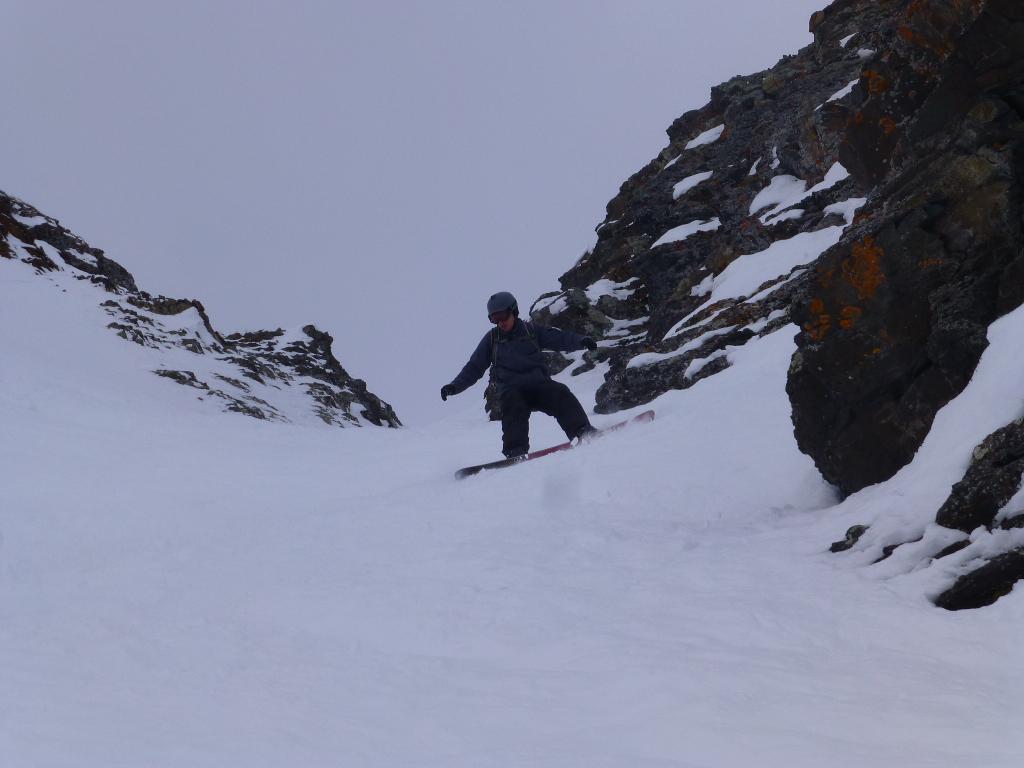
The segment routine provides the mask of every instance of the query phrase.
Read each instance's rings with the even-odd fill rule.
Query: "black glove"
[[[450,384],[444,385],[441,389],[441,397],[442,401],[446,401],[448,397],[456,394],[454,387]]]
[[[592,352],[597,349],[597,345],[596,341],[592,338],[588,336],[582,339],[582,344],[585,349]]]

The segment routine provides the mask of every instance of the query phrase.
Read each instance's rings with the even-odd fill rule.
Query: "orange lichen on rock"
[[[966,11],[970,11],[970,17],[973,19],[980,15],[985,0],[953,0],[953,4],[956,10],[963,15]]]
[[[863,314],[863,310],[859,307],[851,305],[842,308],[840,315],[840,325],[843,329],[848,330],[852,329],[853,327]]]
[[[921,0],[912,0],[908,5],[904,15],[908,18],[910,18],[920,11],[925,3]]]
[[[870,94],[879,94],[889,90],[889,80],[879,72],[872,70],[865,70],[862,74],[862,78],[867,79],[867,89]]]
[[[952,51],[953,47],[950,41],[941,36],[941,31],[946,30],[949,24],[933,14],[931,18],[916,22],[917,29],[907,25],[900,26],[897,30],[898,36],[907,43],[930,50],[941,59],[947,58]],[[918,9],[911,4],[909,16]]]
[[[844,260],[842,266],[843,275],[848,283],[855,289],[859,298],[863,300],[872,297],[885,279],[881,266],[881,260],[884,255],[884,250],[877,244],[872,236],[868,236],[853,244],[850,257]]]
[[[822,270],[819,276],[818,281],[823,288],[830,289],[834,283],[835,273],[835,265],[828,268],[823,270]],[[820,301],[819,299],[814,301]]]
[[[910,27],[906,26],[901,26],[897,31],[897,33],[905,42],[910,43],[914,42],[915,33]]]
[[[822,341],[831,329],[832,323],[832,319],[830,315],[825,312],[825,304],[821,299],[815,298],[809,302],[808,309],[812,317],[809,322],[803,324],[803,329],[812,340],[816,342]]]
[[[887,136],[892,134],[897,128],[897,122],[888,116],[883,116],[877,122]]]

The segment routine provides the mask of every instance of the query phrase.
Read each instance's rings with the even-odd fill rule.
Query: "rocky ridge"
[[[814,43],[763,72],[733,79],[712,89],[709,103],[678,118],[668,130],[669,145],[623,185],[597,229],[597,243],[531,309],[532,319],[599,337],[600,350],[564,362],[574,374],[602,366],[606,379],[596,398],[599,413],[645,404],[671,389],[684,389],[729,367],[729,350],[794,322],[800,329],[788,381],[797,444],[844,496],[888,479],[913,459],[939,410],[965,389],[985,348],[988,325],[1024,302],[1024,212],[1021,183],[1024,130],[1024,8],[1012,0],[838,0],[810,18]],[[921,566],[965,548],[973,528],[1019,527],[1024,511],[1005,508],[1020,487],[1024,464],[1020,423],[1014,422],[985,440],[934,520],[949,534],[935,537],[939,550],[922,552]],[[935,601],[948,609],[989,604],[1024,576],[1024,549],[1011,549],[981,562],[965,562],[955,583]],[[875,544],[867,526],[855,526],[833,551],[862,551]],[[883,560],[902,544],[886,544]]]
[[[833,13],[816,24],[815,43],[766,71],[733,79],[712,89],[710,103],[677,119],[668,130],[669,145],[623,185],[597,229],[597,243],[560,279],[561,289],[541,296],[530,310],[535,321],[569,328],[601,339],[599,352],[582,358],[576,372],[606,365],[606,380],[596,399],[598,412],[611,412],[649,402],[668,390],[685,388],[728,367],[728,350],[792,322],[791,307],[806,281],[808,268],[849,226],[870,188],[851,176],[839,160],[839,149],[861,72],[879,55],[878,28],[887,11],[868,8],[861,13]]]
[[[365,382],[349,375],[332,353],[332,336],[310,325],[290,334],[282,329],[222,335],[213,326],[203,305],[197,300],[155,296],[139,289],[132,275],[125,268],[25,202],[0,192],[0,267],[4,259],[25,264],[41,276],[60,274],[71,277],[88,290],[96,290],[98,303],[109,317],[108,328],[124,339],[156,351],[154,373],[167,381],[194,389],[197,397],[224,410],[262,419],[284,422],[314,421],[340,427],[368,425],[394,427],[402,426],[392,407],[370,392]]]

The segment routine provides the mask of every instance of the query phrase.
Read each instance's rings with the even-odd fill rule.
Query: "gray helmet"
[[[518,306],[515,297],[510,293],[506,291],[502,291],[494,294],[489,299],[487,303],[487,312],[489,317],[493,313],[508,309],[512,310],[513,314],[518,317],[519,313]]]

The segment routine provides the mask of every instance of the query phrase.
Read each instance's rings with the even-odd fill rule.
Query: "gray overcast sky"
[[[391,403],[406,423],[423,423],[444,414],[436,391],[457,372],[487,327],[483,305],[490,292],[511,289],[527,307],[593,242],[593,230],[620,184],[666,145],[665,130],[676,116],[706,103],[710,87],[734,75],[756,72],[811,41],[807,18],[827,0],[700,0],[453,2],[202,1],[150,2],[7,0],[3,11],[4,139],[0,144],[0,188],[39,207],[128,268],[146,291],[203,300],[216,326],[226,332],[314,323],[336,336],[335,350],[343,365]]]

